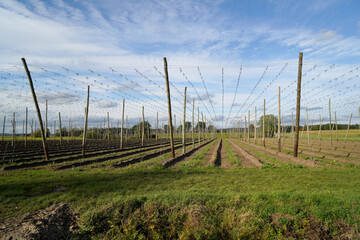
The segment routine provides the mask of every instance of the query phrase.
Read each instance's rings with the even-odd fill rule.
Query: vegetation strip
[[[199,146],[192,149],[184,154],[181,155],[176,157],[173,159],[165,160],[167,161],[163,162],[164,167],[167,168],[172,166],[177,163],[181,161],[186,157],[190,156],[191,155],[197,150],[205,146],[213,141],[214,140],[211,140],[204,143]]]
[[[257,168],[261,168],[263,164],[257,159],[249,153],[244,149],[242,148],[238,145],[234,143],[229,139],[230,146],[235,148],[240,151],[243,156],[249,161],[251,162],[253,166]]]

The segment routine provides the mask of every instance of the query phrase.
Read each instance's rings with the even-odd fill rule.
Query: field
[[[81,157],[81,142],[77,140],[63,141],[61,147],[56,139],[49,142],[50,162],[43,160],[40,141],[29,141],[26,149],[21,141],[17,142],[14,147],[9,147],[8,140],[1,145],[3,169],[0,174],[0,220],[2,233],[9,234],[6,230],[20,220],[22,215],[43,209],[58,203],[68,204],[76,214],[78,227],[67,235],[75,239],[236,239],[258,239],[291,238],[322,239],[327,238],[352,239],[359,237],[360,211],[360,154],[358,130],[352,130],[347,142],[342,141],[343,134],[331,143],[326,139],[327,133],[323,131],[322,140],[317,139],[317,132],[312,133],[311,146],[307,141],[305,132],[300,141],[298,158],[292,157],[293,144],[291,136],[282,139],[282,153],[277,153],[277,138],[266,138],[266,148],[262,148],[262,139],[243,139],[230,134],[224,134],[224,138],[211,139],[208,135],[199,145],[196,141],[194,150],[191,138],[187,139],[187,154],[182,156],[180,139],[176,140],[176,155],[181,156],[172,160],[167,139],[159,139],[158,144],[152,139],[148,139],[142,148],[139,140],[130,140],[119,150],[119,141],[89,141],[85,157]]]

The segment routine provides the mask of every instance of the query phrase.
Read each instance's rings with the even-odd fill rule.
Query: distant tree
[[[277,130],[278,118],[273,115],[266,115],[265,118],[265,133],[267,137],[274,137]],[[262,133],[263,125],[263,116],[261,116],[259,122],[258,121],[258,126],[260,126],[260,133]]]
[[[206,123],[204,122],[199,122],[195,127],[195,131],[199,130],[198,129],[198,126],[200,126],[200,131],[201,131],[206,128]]]
[[[135,133],[137,133],[137,136],[140,137],[142,136],[142,130],[143,122],[139,122],[141,123],[135,125],[130,129]],[[144,128],[145,134],[144,132],[144,137],[150,137],[148,136],[149,134],[149,129],[151,128],[151,124],[147,121],[145,121],[144,124]]]
[[[188,132],[191,130],[191,126],[192,126],[191,122],[185,122],[185,131]],[[182,124],[177,128],[178,132],[181,132],[182,130]]]

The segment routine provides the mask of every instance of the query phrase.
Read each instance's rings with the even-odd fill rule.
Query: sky
[[[141,106],[145,105],[146,118],[153,123],[159,111],[160,124],[167,124],[166,107],[163,57],[167,58],[168,63],[173,107],[179,124],[181,120],[184,87],[187,87],[187,106],[186,121],[192,121],[192,100],[217,128],[234,126],[251,111],[250,120],[255,121],[254,107],[263,112],[263,98],[269,101],[266,110],[271,114],[277,114],[277,101],[278,87],[281,86],[282,116],[284,124],[291,124],[291,114],[294,110],[299,51],[304,53],[303,76],[302,122],[306,121],[305,108],[310,112],[310,123],[318,123],[321,115],[325,122],[329,119],[328,102],[331,97],[333,111],[337,111],[339,122],[346,123],[352,113],[356,122],[360,103],[359,96],[360,34],[360,2],[355,0],[319,0],[299,1],[279,0],[225,1],[221,0],[197,1],[184,0],[180,1],[141,0],[137,1],[90,0],[86,1],[42,0],[16,1],[0,0],[0,53],[1,98],[0,109],[10,120],[13,112],[17,112],[20,123],[24,118],[25,106],[29,107],[30,115],[35,117],[35,111],[20,59],[25,57],[34,78],[40,106],[43,113],[46,98],[49,103],[49,119],[56,120],[60,110],[65,120],[71,119],[80,126],[83,120],[87,84],[91,84],[90,119],[94,126],[98,126],[109,111],[113,126],[121,118],[122,98],[126,101],[125,111],[131,125],[136,123],[141,115]],[[22,126],[18,123],[17,132]]]

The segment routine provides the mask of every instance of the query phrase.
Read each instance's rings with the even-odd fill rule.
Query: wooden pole
[[[254,129],[255,133],[254,131],[254,142],[256,145],[257,141],[256,143],[257,137],[257,128],[256,130],[257,126],[257,109],[255,105],[255,116]]]
[[[336,133],[336,140],[338,143],[338,127],[337,122],[336,111],[335,113],[335,119]]]
[[[144,146],[144,139],[145,132],[145,128],[144,124],[145,126],[144,111],[144,106],[142,106],[142,120],[143,118],[142,125],[142,146]]]
[[[265,113],[265,109],[266,99],[264,99],[263,115],[263,135],[262,139],[263,147],[265,147],[265,120],[266,116]]]
[[[37,113],[38,119],[39,121],[42,138],[42,142],[45,156],[46,161],[47,160],[49,160],[49,158],[46,141],[44,130],[41,117],[40,108],[39,108],[35,92],[33,85],[32,79],[26,63],[26,61],[23,57],[21,60],[22,60],[29,82],[30,87],[32,94],[35,106]]]
[[[123,147],[123,134],[124,118],[125,103],[125,99],[123,98],[122,114],[121,125],[120,140],[120,149],[124,148]]]
[[[89,104],[89,99],[90,87],[88,84],[87,92],[87,96],[85,112],[84,130],[83,134],[82,149],[82,155],[85,155],[86,145],[87,126],[88,120]]]
[[[331,117],[331,101],[329,98],[329,123],[330,137],[330,146],[332,146],[332,132]]]
[[[109,116],[109,112],[107,112],[107,131],[108,145],[110,144],[110,129]]]
[[[62,136],[61,121],[61,116],[59,111],[59,130],[60,140],[59,141],[61,146],[62,142]]]
[[[345,138],[345,144],[348,136],[348,133],[349,131],[352,118],[352,112],[351,114],[348,126]]]
[[[202,141],[204,141],[204,121],[203,114],[201,111],[202,120],[202,124],[200,125],[202,125],[201,129],[202,133]]]
[[[27,125],[28,115],[28,109],[26,106],[26,110],[25,123],[25,148],[27,145],[27,127],[28,123]]]
[[[4,116],[3,124],[2,133],[2,143],[4,140],[4,134],[5,128],[6,116]]]
[[[247,135],[246,137],[247,133],[247,122],[246,115],[243,117],[245,117],[245,121],[244,125],[245,123],[244,130],[244,140],[246,143],[246,139]]]
[[[280,130],[281,126],[281,115],[280,98],[280,85],[278,88],[278,137],[277,135],[278,139],[278,152],[281,152],[281,128]]]
[[[306,112],[307,126],[307,133],[308,145],[310,145],[310,137],[309,126],[308,111],[307,106],[306,108]]]
[[[159,124],[158,117],[158,111],[157,113],[156,126],[156,144],[158,144],[158,122]]]
[[[200,147],[200,126],[199,117],[200,119],[199,107],[198,108],[198,144]]]
[[[248,112],[248,141],[250,144],[250,109]]]
[[[299,54],[298,79],[297,84],[297,95],[296,114],[296,118],[295,133],[294,152],[294,157],[297,157],[298,155],[298,151],[299,133],[300,113],[300,106],[301,90],[301,86],[302,68],[302,64],[303,54],[301,51]]]
[[[185,142],[185,130],[186,114],[186,93],[187,87],[185,87],[184,90],[184,96],[183,113],[183,117],[182,134],[182,152],[184,155],[186,151]]]
[[[45,119],[45,138],[47,138],[48,124],[48,102],[46,98],[46,104]]]
[[[167,93],[168,111],[169,116],[169,120],[170,136],[171,150],[172,158],[175,158],[174,144],[173,135],[172,122],[171,105],[170,93],[169,82],[168,71],[167,66],[167,62],[166,58],[163,58],[164,62],[164,68],[166,85]]]
[[[12,146],[14,146],[15,142],[15,112],[13,112],[13,116],[12,127]]]
[[[195,99],[193,99],[193,103],[192,116],[192,138],[193,148],[195,148],[194,132],[194,107]]]

